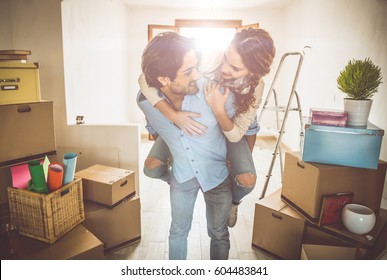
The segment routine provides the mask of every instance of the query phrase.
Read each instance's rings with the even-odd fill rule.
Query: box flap
[[[354,260],[356,255],[356,248],[349,247],[331,246],[325,245],[307,244],[303,244],[302,247],[301,260],[333,260],[331,259],[339,260]]]
[[[93,234],[105,244],[105,252],[109,251],[110,252],[121,245],[128,244],[138,240],[141,235],[141,209],[140,198],[137,196],[123,202],[118,205],[113,209],[109,209],[91,204],[85,203],[86,218],[84,224]]]
[[[274,192],[258,201],[257,204],[270,208],[277,211],[280,211],[287,206],[285,202],[281,200],[281,189],[279,189]]]
[[[124,173],[124,176],[120,176],[104,172],[95,172],[87,170],[83,170],[81,171],[76,173],[76,176],[86,180],[89,180],[105,184],[112,185],[119,181],[123,179],[126,175]]]
[[[122,177],[124,177],[134,172],[130,170],[113,167],[97,164],[96,164],[78,172],[82,172],[86,171],[89,172],[102,173],[106,173]]]
[[[292,217],[298,219],[302,221],[305,221],[305,217],[304,217],[298,212],[291,207],[287,205],[285,205],[287,206],[283,208],[279,211],[282,213]]]
[[[18,239],[21,248],[23,248],[26,259],[45,260],[54,260],[77,259],[103,259],[103,245],[101,241],[82,225],[78,225],[54,244],[47,244],[37,240],[32,239],[28,237],[20,236]]]

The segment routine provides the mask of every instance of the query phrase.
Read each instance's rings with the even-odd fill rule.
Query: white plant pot
[[[369,116],[372,104],[372,100],[371,99],[361,100],[357,100],[348,98],[344,98],[344,111],[348,112],[348,125],[353,126],[366,126],[368,121]]]

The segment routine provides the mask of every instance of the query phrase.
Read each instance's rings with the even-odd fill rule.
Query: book
[[[344,193],[339,193],[327,195],[324,195],[322,198],[319,221],[318,222],[318,226],[321,226],[336,223],[341,221],[341,212],[345,205],[351,203],[353,199],[353,192],[346,192]]]
[[[10,55],[0,54],[0,60],[3,61],[21,60],[28,60],[27,55]]]
[[[0,55],[31,55],[31,51],[29,50],[0,50]]]
[[[28,59],[28,55],[32,54],[30,50],[0,50],[0,61],[13,61],[11,60],[17,61],[15,60],[21,61],[25,61]]]

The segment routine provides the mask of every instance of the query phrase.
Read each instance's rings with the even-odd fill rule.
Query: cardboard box
[[[387,214],[382,215],[377,215],[377,218],[375,226],[369,234],[359,235],[350,232],[340,223],[333,224],[328,226],[318,227],[312,224],[307,224],[305,235],[303,240],[304,244],[312,244],[334,246],[338,246],[351,247],[356,249],[354,259],[375,259],[385,250],[387,239]],[[335,255],[332,255],[331,259],[335,259]]]
[[[8,205],[8,197],[7,188],[11,186],[12,186],[12,178],[11,167],[14,166],[21,164],[25,164],[30,160],[44,160],[46,154],[51,162],[56,162],[57,160],[57,156],[55,151],[52,152],[49,152],[39,156],[29,158],[27,162],[26,159],[19,160],[15,160],[13,161],[13,165],[3,166],[0,167],[0,204],[7,203]]]
[[[356,255],[356,248],[351,247],[333,246],[326,245],[306,244],[302,244],[301,259],[302,260],[354,260]]]
[[[84,193],[84,199],[85,201],[94,203],[101,206],[112,208],[121,203],[122,201],[135,194],[135,173],[133,171],[96,164],[86,169],[77,172],[75,176],[82,178]]]
[[[26,62],[24,63],[11,61],[7,62],[1,61],[0,64],[0,104],[9,104],[31,102],[37,102],[41,100],[40,91],[39,71],[39,67],[37,63],[32,63]]]
[[[75,180],[53,192],[46,194],[39,193],[22,189],[18,189],[9,187],[8,190],[9,206],[12,225],[18,230],[19,234],[52,244],[85,219],[84,206],[82,196],[82,182],[80,178],[75,178]]]
[[[0,132],[2,136],[0,139],[0,167],[9,166],[21,161],[27,161],[31,157],[35,157],[43,156],[56,150],[53,110],[53,101],[43,101],[45,102],[26,103],[20,104],[0,105]]]
[[[262,199],[256,204],[255,209],[252,243],[252,247],[261,251],[275,258],[282,259],[300,259],[302,240],[305,228],[305,219],[298,213],[288,206],[280,198],[281,191],[280,189]]]
[[[12,248],[15,256],[9,255],[7,259],[16,259],[14,258],[30,260],[99,260],[104,259],[103,246],[102,242],[98,239],[88,230],[84,226],[80,224],[70,231],[54,244],[48,244],[26,237],[20,235],[14,238],[12,243],[17,248]]]
[[[110,209],[85,202],[85,212],[86,218],[83,224],[89,230],[99,239],[104,243],[104,250],[106,254],[110,253],[122,247],[133,243],[140,240],[141,236],[141,216],[140,197],[134,197],[123,202],[111,209]]]
[[[0,227],[2,230],[2,226],[8,224],[10,224],[11,220],[10,219],[10,215],[9,204],[7,203],[4,203],[0,204]]]
[[[287,152],[285,158],[284,174],[281,198],[285,201],[309,220],[316,224],[320,215],[321,202],[322,196],[333,194],[340,192],[354,192],[353,203],[361,204],[371,208],[374,212],[378,213],[380,208],[385,179],[387,166],[387,162],[380,161],[377,170],[313,163],[308,163],[301,161],[298,153],[291,153]]]
[[[365,128],[349,127],[328,126],[309,124],[305,125],[305,132],[304,145],[302,159],[306,162],[312,162],[337,165],[348,166],[363,168],[377,169],[380,154],[382,139],[384,134],[383,130],[370,123]]]

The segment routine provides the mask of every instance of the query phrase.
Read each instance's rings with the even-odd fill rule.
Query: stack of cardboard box
[[[56,156],[53,111],[53,102],[49,101],[41,101],[39,75],[39,64],[27,62],[27,56],[32,52],[20,50],[5,50],[0,52],[0,129],[1,133],[0,142],[0,203],[4,209],[8,202],[7,191],[7,187],[12,185],[12,179],[10,167],[27,161],[33,159],[40,159],[47,156],[52,158]]]
[[[141,215],[140,198],[135,195],[135,175],[134,171],[97,164],[75,173],[77,177],[82,178],[84,194],[85,208],[85,218],[84,225],[103,242],[105,255],[135,242],[139,241],[141,237]]]
[[[253,248],[258,249],[275,258],[284,259],[375,259],[385,250],[387,239],[387,211],[380,208],[386,175],[387,163],[379,159],[381,141],[384,131],[371,127],[379,132],[367,134],[368,128],[342,128],[334,129],[330,127],[312,126],[313,131],[306,130],[304,149],[304,154],[290,152],[286,153],[282,188],[262,199],[256,204],[252,243]],[[352,203],[362,204],[372,209],[376,215],[376,223],[374,227],[369,233],[362,235],[355,234],[348,231],[340,220],[336,222],[321,225],[322,209],[322,204],[324,197],[337,195],[343,193],[351,194]]]
[[[50,161],[57,161],[54,124],[53,101],[42,101],[40,95],[39,68],[37,63],[31,63],[20,59],[20,51],[10,51],[0,52],[3,55],[7,54],[7,59],[0,60],[0,131],[1,135],[0,140],[0,211],[1,237],[0,242],[9,244],[8,233],[11,221],[8,200],[7,188],[13,186],[11,167],[24,164],[32,160],[42,160],[47,156]],[[102,243],[82,225],[77,226],[53,244],[49,244],[24,236],[18,235],[12,240],[14,244],[18,244],[19,252],[11,251],[27,259],[80,259],[84,258],[103,259]],[[12,253],[2,251],[1,256],[5,258],[13,258]],[[27,52],[22,51],[23,56],[27,56]],[[1,246],[1,250],[4,250],[8,246]]]

